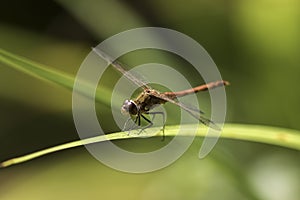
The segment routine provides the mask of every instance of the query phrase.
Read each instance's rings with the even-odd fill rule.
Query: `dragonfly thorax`
[[[133,100],[125,100],[125,101],[122,106],[121,111],[122,114],[126,115],[130,114],[131,115],[137,115],[138,113],[138,108],[136,104]]]

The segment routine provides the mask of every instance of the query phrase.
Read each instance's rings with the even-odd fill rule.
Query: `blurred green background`
[[[218,66],[223,78],[231,82],[231,86],[226,89],[228,102],[227,122],[276,126],[300,130],[299,113],[300,92],[297,87],[300,73],[300,0],[246,0],[242,1],[230,0],[192,0],[188,1],[170,0],[142,1],[67,0],[45,1],[30,0],[24,1],[12,0],[1,2],[0,23],[0,44],[3,49],[66,72],[75,75],[91,46],[95,46],[108,37],[128,29],[146,26],[157,26],[177,30],[193,38],[205,48]],[[197,155],[202,139],[198,137],[188,151],[174,164],[164,169],[146,174],[126,174],[109,168],[95,160],[83,147],[57,153],[6,169],[0,170],[0,199],[167,199],[258,199],[273,200],[282,199],[297,200],[300,195],[299,151],[274,146],[233,140],[221,139],[209,157],[199,161]],[[0,63],[0,119],[1,123],[0,140],[0,161],[73,140],[78,138],[73,122],[71,107],[71,92],[58,86],[31,77]],[[131,145],[138,142],[141,146],[158,142],[157,139],[119,141],[119,145]],[[133,63],[144,62],[131,59]],[[110,78],[116,76],[112,70]],[[197,81],[193,79],[193,84],[197,86]]]

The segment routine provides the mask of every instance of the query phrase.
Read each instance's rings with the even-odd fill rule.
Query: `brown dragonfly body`
[[[121,108],[126,110],[123,111],[130,113],[128,114],[134,115],[146,113],[150,111],[151,109],[157,105],[166,103],[170,100],[173,100],[179,97],[182,97],[187,95],[196,93],[200,91],[203,91],[230,84],[226,81],[217,81],[215,82],[211,82],[207,84],[201,85],[197,87],[181,91],[175,92],[167,92],[161,93],[156,90],[148,88],[143,91],[134,101],[130,101],[136,105],[136,109],[134,107],[126,109],[126,103],[125,106]]]
[[[196,93],[200,91],[204,91],[218,87],[229,85],[229,82],[221,80],[212,82],[189,89],[181,91],[175,92],[167,92],[161,93],[140,80],[124,69],[121,63],[117,61],[112,59],[106,54],[102,51],[98,49],[93,48],[94,52],[103,58],[117,70],[127,77],[130,81],[144,89],[135,100],[125,100],[125,101],[120,111],[124,114],[128,114],[136,117],[134,122],[140,126],[140,119],[141,117],[149,123],[146,127],[142,128],[142,130],[149,127],[153,125],[153,122],[145,117],[143,114],[152,114],[154,119],[155,114],[161,114],[163,117],[163,122],[165,122],[163,112],[150,112],[153,107],[169,102],[176,105],[180,107],[187,112],[197,119],[202,123],[215,129],[220,129],[215,123],[208,119],[202,116],[204,114],[201,110],[187,106],[177,101],[177,97],[182,97],[191,94]],[[128,121],[124,124],[126,125]]]

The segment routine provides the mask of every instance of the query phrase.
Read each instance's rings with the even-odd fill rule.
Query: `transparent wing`
[[[205,125],[216,130],[220,130],[220,128],[214,122],[209,119],[208,119],[201,115],[205,113],[204,112],[196,108],[192,108],[186,105],[169,98],[168,97],[163,95],[164,94],[153,94],[153,96],[155,96],[157,98],[163,99],[164,101],[169,102],[176,105],[180,107],[184,110],[190,114],[195,118]]]
[[[125,65],[116,60],[114,60],[108,55],[104,52],[99,49],[93,48],[92,47],[93,52],[94,52],[99,56],[105,60],[110,64],[117,70],[122,73],[125,77],[138,86],[143,88],[144,89],[151,89],[151,87],[146,84],[146,83],[139,79],[135,76],[129,72],[125,70],[123,66],[125,66]]]

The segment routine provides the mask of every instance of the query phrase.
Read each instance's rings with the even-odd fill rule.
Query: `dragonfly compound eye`
[[[121,113],[125,115],[129,115],[128,114],[132,115],[136,115],[138,112],[137,106],[136,105],[134,101],[130,100],[125,100],[121,109]]]

